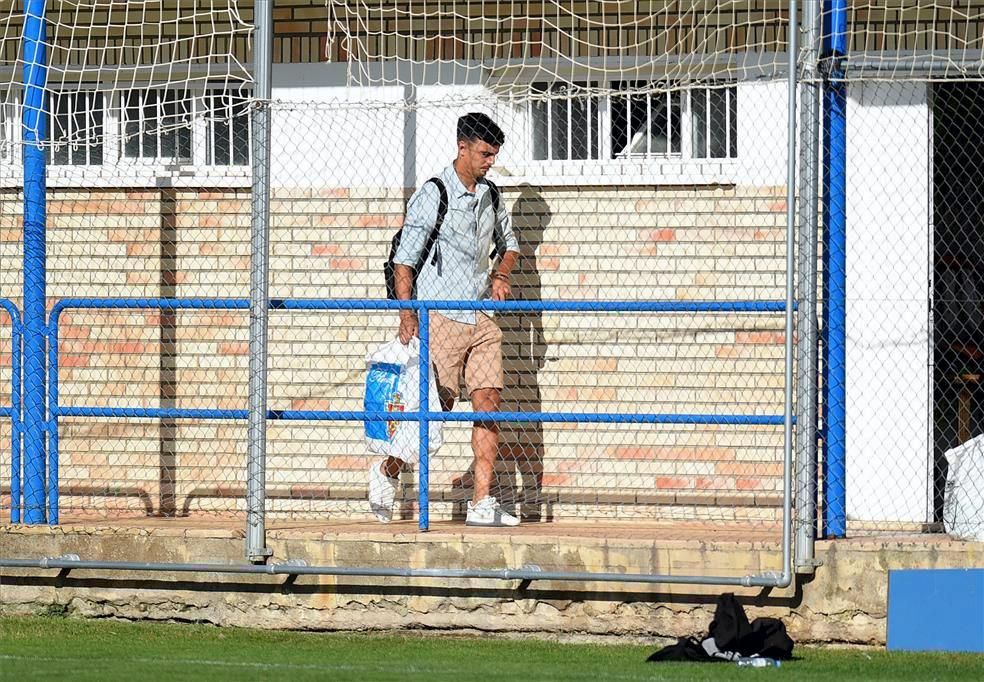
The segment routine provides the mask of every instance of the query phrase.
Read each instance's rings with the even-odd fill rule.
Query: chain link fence
[[[918,70],[910,55],[976,40],[976,17],[968,17],[958,37],[937,23],[852,8],[847,62],[823,45],[803,40],[798,78],[824,98],[842,82],[846,107],[846,155],[831,156],[829,125],[801,117],[799,159],[789,155],[788,3],[756,2],[610,16],[598,2],[570,14],[570,3],[544,2],[524,25],[503,6],[401,20],[398,10],[337,1],[277,3],[271,101],[256,97],[247,65],[252,3],[130,3],[116,15],[120,49],[98,42],[92,25],[72,34],[72,16],[58,13],[43,111],[48,115],[46,217],[47,457],[40,480],[55,493],[59,521],[142,522],[154,518],[244,521],[247,513],[248,398],[250,390],[250,281],[256,115],[264,110],[271,118],[265,487],[266,521],[375,522],[366,497],[371,464],[362,417],[368,354],[398,335],[398,311],[365,304],[386,299],[383,265],[419,188],[456,159],[456,120],[468,112],[485,112],[506,136],[490,174],[519,257],[509,277],[511,301],[584,304],[592,310],[496,310],[493,321],[501,332],[501,412],[564,416],[500,422],[490,494],[525,523],[599,524],[689,538],[734,535],[779,541],[783,536],[786,341],[817,345],[819,455],[809,434],[796,455],[805,472],[796,493],[818,499],[821,532],[842,533],[942,530],[948,496],[947,451],[976,435],[979,307],[975,235],[978,90],[971,71]],[[0,292],[25,320],[25,191],[20,42],[25,14],[13,10],[2,20],[4,85],[0,107]],[[452,415],[472,411],[467,371],[461,397],[443,427],[443,446],[428,459],[430,522],[460,525],[475,494],[473,423]],[[817,296],[801,283],[798,301],[815,304],[820,339],[785,333],[789,164],[820,189],[812,205],[800,192],[798,227],[817,214]],[[13,317],[0,311],[0,410],[1,512],[16,519],[37,500],[38,464],[11,446],[28,416],[15,416]],[[481,200],[473,226],[453,193],[442,234],[448,291],[476,275],[453,266],[453,238],[482,225]],[[419,467],[404,468],[393,512],[396,522],[420,519]],[[865,20],[883,34],[909,31],[914,40],[875,49],[857,40]],[[85,53],[119,55],[113,70],[58,59],[68,44]],[[829,241],[833,196],[846,197],[846,247]],[[155,73],[150,55],[191,26],[171,49],[180,77]],[[435,331],[429,352],[447,354],[452,337]],[[675,309],[620,309],[620,305],[674,301]],[[813,511],[805,504],[796,523],[812,536]],[[832,315],[842,314],[846,339],[831,338]],[[831,374],[831,349],[843,347],[842,374]],[[831,158],[845,163],[846,183],[837,184]],[[483,254],[472,258],[482,274],[494,266]],[[804,137],[829,141],[810,155]]]

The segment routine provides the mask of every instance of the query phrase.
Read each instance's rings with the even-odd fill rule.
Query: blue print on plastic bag
[[[365,411],[380,412],[393,411],[399,409],[396,405],[399,401],[399,381],[402,368],[399,364],[387,363],[372,363],[367,373],[364,407]],[[390,426],[391,422],[381,421],[365,421],[366,437],[378,440],[392,441],[393,430]]]

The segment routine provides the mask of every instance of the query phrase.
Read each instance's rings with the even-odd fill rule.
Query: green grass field
[[[567,681],[742,680],[765,677],[793,680],[984,680],[984,656],[932,654],[901,654],[873,651],[799,648],[796,660],[787,662],[779,669],[741,669],[731,664],[648,664],[644,659],[655,647],[632,645],[583,645],[473,637],[405,636],[256,631],[193,625],[134,623],[40,617],[0,619],[0,680],[131,680],[135,679],[234,680],[287,677],[293,680],[309,680],[429,682],[497,680]]]

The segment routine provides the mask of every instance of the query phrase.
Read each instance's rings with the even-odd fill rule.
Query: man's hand
[[[491,286],[491,297],[493,301],[506,301],[511,295],[511,288],[508,280],[499,278],[493,278]]]
[[[418,321],[416,311],[412,310],[401,310],[400,313],[399,339],[403,345],[407,345],[412,338],[417,337],[419,332]]]

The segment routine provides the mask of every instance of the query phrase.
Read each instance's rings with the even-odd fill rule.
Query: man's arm
[[[394,285],[397,300],[410,300],[412,296],[413,282],[413,269],[425,247],[428,236],[433,229],[437,219],[440,194],[434,183],[428,182],[423,185],[411,198],[408,204],[400,243],[394,258]],[[407,344],[411,338],[418,336],[418,322],[416,312],[412,310],[400,310],[399,338],[402,344]]]
[[[512,219],[510,214],[503,204],[500,204],[496,217],[496,224],[495,229],[499,230],[500,236],[505,244],[506,250],[491,276],[491,292],[492,300],[501,301],[508,299],[511,295],[510,279],[512,271],[520,256],[518,242],[512,227]]]
[[[395,292],[397,300],[411,300],[413,273],[412,268],[406,265],[394,264]],[[402,344],[406,345],[414,337],[418,336],[418,322],[416,311],[406,309],[400,311],[399,337]]]

